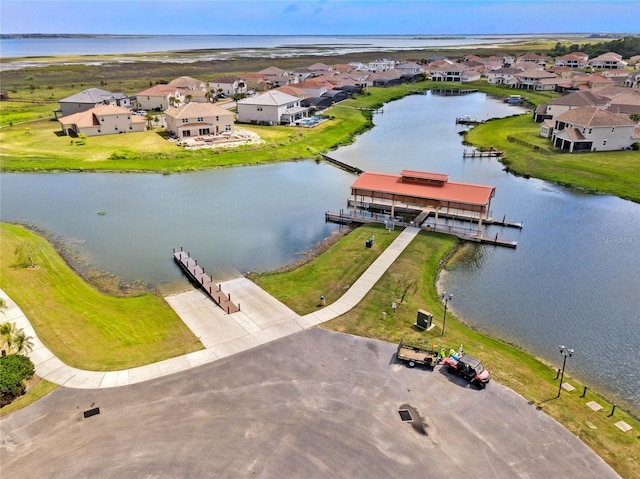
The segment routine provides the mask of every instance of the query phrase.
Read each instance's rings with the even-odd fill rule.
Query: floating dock
[[[189,252],[185,252],[181,246],[180,250],[173,249],[173,254],[174,260],[178,263],[189,278],[193,283],[198,285],[219,307],[229,314],[240,311],[240,304],[234,304],[231,300],[231,295],[223,292],[220,284],[213,281],[213,278],[205,273],[204,268],[198,265],[197,260],[191,257]]]
[[[458,117],[455,122],[456,124],[467,125],[474,125],[486,123],[484,122],[486,121],[482,120],[476,119],[466,116],[464,117]]]
[[[465,149],[463,152],[463,158],[498,158],[503,156],[503,151],[499,150],[493,150],[481,151],[473,149],[469,151]]]

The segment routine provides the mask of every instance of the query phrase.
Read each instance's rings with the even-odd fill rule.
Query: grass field
[[[201,349],[202,345],[159,294],[144,294],[133,297],[116,297],[100,293],[75,274],[46,240],[19,226],[0,223],[0,237],[2,254],[0,258],[0,286],[20,307],[31,322],[44,344],[66,364],[82,369],[101,371],[125,369],[155,362]]]
[[[437,295],[436,280],[442,262],[457,249],[457,240],[445,235],[422,232],[409,246],[360,303],[347,313],[321,326],[326,328],[346,333],[396,343],[403,339],[407,343],[429,347],[457,349],[462,343],[465,351],[481,358],[496,380],[522,395],[537,407],[556,419],[577,435],[625,478],[639,478],[640,472],[636,467],[640,460],[637,437],[640,421],[618,409],[612,418],[607,416],[612,407],[607,401],[590,391],[581,399],[579,382],[565,376],[566,380],[577,386],[575,392],[563,394],[560,399],[555,399],[558,387],[555,369],[517,347],[489,337],[466,326],[449,311],[447,315],[445,335],[441,336],[444,308]],[[371,251],[362,247],[363,240],[374,234],[377,242],[387,234],[379,228],[363,226],[341,239],[339,243],[309,263],[289,272],[259,275],[256,280],[261,286],[300,314],[305,314],[317,308],[319,294],[325,293],[329,304],[353,283],[370,262]],[[413,327],[418,309],[424,309],[433,313],[436,326],[431,332],[420,332]],[[630,433],[623,433],[613,424],[622,419],[634,428]],[[400,302],[407,278],[416,280],[413,288],[409,288],[404,302]],[[596,413],[585,405],[591,400],[600,403],[605,409]],[[394,315],[390,308],[393,300],[399,305]],[[388,312],[383,321],[381,311]],[[380,241],[378,248],[384,247]]]

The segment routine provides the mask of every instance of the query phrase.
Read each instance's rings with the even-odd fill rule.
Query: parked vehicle
[[[417,347],[404,344],[402,339],[398,346],[397,353],[396,355],[398,359],[406,362],[408,366],[413,368],[417,365],[425,365],[433,369],[440,360],[440,356],[438,351],[431,349]]]
[[[448,372],[462,377],[481,388],[485,388],[490,380],[490,373],[485,369],[480,360],[467,354],[462,353],[460,356],[453,354],[444,359],[444,364],[447,368]]]

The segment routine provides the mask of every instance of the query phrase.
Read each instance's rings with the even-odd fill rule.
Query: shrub
[[[35,367],[32,361],[28,357],[17,354],[13,354],[0,357],[0,408],[10,403],[16,398],[24,393],[26,389],[24,381],[31,378],[35,373]]]

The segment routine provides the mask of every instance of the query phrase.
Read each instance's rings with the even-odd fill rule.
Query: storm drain
[[[96,415],[100,414],[100,409],[97,407],[85,411],[84,410],[83,415],[85,419]]]
[[[413,419],[409,410],[406,409],[402,409],[398,411],[402,421],[404,422],[408,422],[413,420]]]

